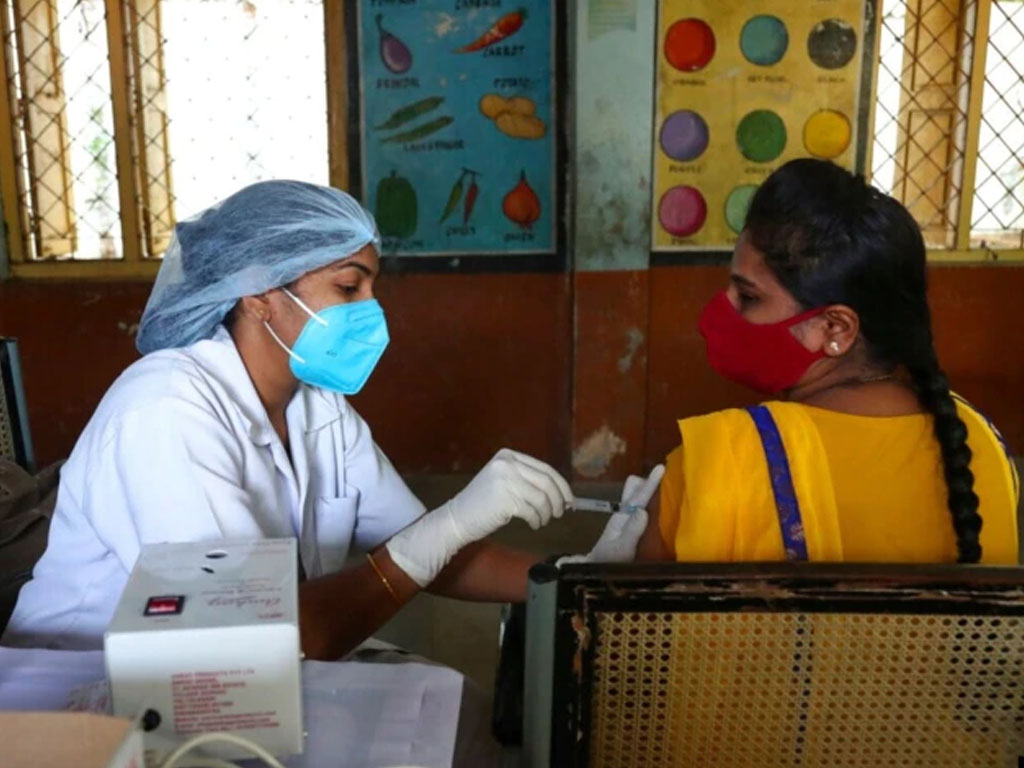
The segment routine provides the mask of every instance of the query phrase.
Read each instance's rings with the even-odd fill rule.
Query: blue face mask
[[[264,323],[270,333],[289,355],[291,372],[301,381],[346,395],[354,395],[362,389],[389,343],[389,335],[383,310],[375,299],[330,306],[316,313],[285,288],[284,292],[310,316],[291,349],[286,346],[268,324]]]

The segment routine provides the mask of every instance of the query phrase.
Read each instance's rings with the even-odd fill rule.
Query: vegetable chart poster
[[[386,254],[417,255],[548,253],[555,251],[555,204],[556,130],[553,97],[553,4],[548,0],[361,0],[359,6],[362,118],[363,201],[376,217]]]

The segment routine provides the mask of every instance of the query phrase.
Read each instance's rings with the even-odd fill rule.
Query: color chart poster
[[[663,0],[658,8],[652,228],[654,251],[731,249],[742,227],[749,203],[759,184],[776,168],[793,158],[810,156],[829,159],[852,170],[855,163],[866,3],[862,0],[764,0],[754,5],[744,0]]]
[[[553,4],[545,0],[359,0],[359,30],[361,74],[363,201],[376,217],[387,254],[418,255],[548,253],[555,250],[555,203],[556,133],[554,101]]]

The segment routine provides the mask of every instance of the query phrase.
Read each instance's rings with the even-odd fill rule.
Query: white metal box
[[[300,753],[303,747],[297,563],[295,539],[160,544],[143,547],[105,637],[105,657],[115,715],[133,717],[147,708],[157,711],[161,723],[146,735],[146,748],[163,754],[194,735],[214,731],[234,732],[281,756]],[[204,752],[230,758],[243,757],[244,753],[228,748],[204,748]]]

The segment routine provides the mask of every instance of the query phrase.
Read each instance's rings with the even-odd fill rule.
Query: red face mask
[[[796,385],[813,363],[825,356],[823,351],[810,352],[794,337],[790,329],[796,325],[822,313],[824,308],[809,311],[778,323],[760,325],[749,322],[733,306],[726,293],[722,292],[714,297],[703,311],[699,323],[699,329],[706,342],[709,363],[719,375],[763,393],[775,395]]]

